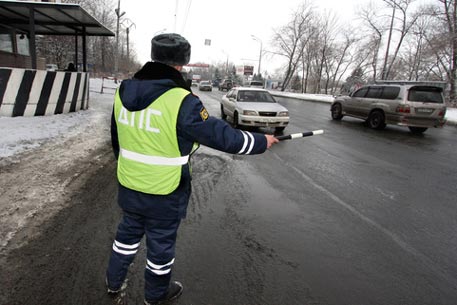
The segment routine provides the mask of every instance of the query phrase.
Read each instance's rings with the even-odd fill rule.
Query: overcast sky
[[[191,62],[203,62],[211,64],[228,60],[238,65],[250,64],[255,66],[256,72],[260,50],[260,42],[253,39],[251,35],[258,37],[262,42],[263,50],[268,50],[273,34],[273,29],[287,24],[291,18],[292,14],[304,0],[267,1],[263,0],[235,0],[225,1],[203,0],[173,0],[161,1],[139,0],[121,0],[121,11],[127,13],[123,16],[133,21],[136,27],[132,27],[130,31],[130,41],[134,43],[140,62],[143,63],[150,60],[150,41],[153,36],[161,32],[175,32],[179,33],[188,39],[192,46]],[[330,10],[339,16],[339,20],[349,22],[355,15],[355,11],[363,2],[368,4],[369,0],[321,0],[312,2],[321,11]],[[267,54],[262,57],[261,70],[271,73],[278,66],[279,58]],[[205,38],[211,40],[211,46],[204,46]]]

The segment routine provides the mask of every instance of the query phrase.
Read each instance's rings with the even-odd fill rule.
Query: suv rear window
[[[437,87],[423,86],[414,86],[409,89],[408,98],[409,101],[418,102],[439,103],[443,103],[442,89]]]

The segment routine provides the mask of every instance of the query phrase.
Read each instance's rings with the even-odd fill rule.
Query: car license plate
[[[435,109],[427,108],[417,108],[416,111],[416,113],[429,114],[431,114],[434,110]]]

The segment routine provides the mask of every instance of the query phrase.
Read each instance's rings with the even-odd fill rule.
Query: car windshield
[[[419,102],[436,103],[443,103],[443,98],[441,93],[442,89],[437,87],[421,86],[416,86],[409,89],[408,98],[409,101]]]
[[[207,81],[203,81],[199,83],[202,85],[207,85],[211,84]]]
[[[241,102],[258,102],[271,103],[275,103],[274,99],[268,92],[264,91],[240,91],[239,93],[238,91],[238,96],[237,100]]]

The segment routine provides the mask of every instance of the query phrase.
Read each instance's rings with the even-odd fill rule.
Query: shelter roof
[[[59,3],[29,2],[21,1],[10,1],[0,0],[0,24],[10,28],[13,28],[20,32],[29,33],[31,24],[31,16],[34,20],[35,35],[69,35],[106,36],[115,36],[114,33],[104,26],[87,12],[79,4]]]

